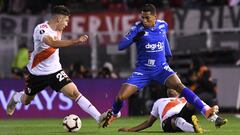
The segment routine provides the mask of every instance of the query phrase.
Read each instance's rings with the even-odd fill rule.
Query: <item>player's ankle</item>
[[[216,120],[219,116],[215,114],[213,114],[209,116],[208,119],[209,120],[213,122],[217,121]]]
[[[121,112],[119,112],[116,114],[113,113],[113,116],[117,118],[121,117]]]

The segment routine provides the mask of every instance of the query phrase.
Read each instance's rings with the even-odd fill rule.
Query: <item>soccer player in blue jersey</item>
[[[208,119],[214,121],[218,118],[213,109],[206,104],[196,95],[188,88],[183,84],[177,75],[169,66],[167,62],[167,59],[172,56],[169,44],[167,37],[168,25],[165,21],[157,20],[156,15],[156,9],[154,5],[150,4],[143,5],[141,12],[141,21],[136,23],[131,29],[128,34],[123,37],[119,44],[119,50],[122,50],[128,47],[133,43],[135,43],[137,48],[137,58],[136,69],[122,86],[113,104],[111,109],[107,111],[107,116],[104,123],[101,127],[106,127],[115,119],[119,116],[120,110],[123,105],[123,101],[129,97],[133,94],[140,91],[153,80],[159,83],[159,84],[166,85],[168,88],[177,90],[181,95],[181,96],[185,97],[187,101],[191,104]],[[221,120],[218,124],[224,123],[222,117]]]

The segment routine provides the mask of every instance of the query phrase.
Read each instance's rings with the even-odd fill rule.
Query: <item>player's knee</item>
[[[74,91],[69,94],[70,98],[74,100],[77,99],[80,94],[80,92],[76,90]]]
[[[177,83],[176,85],[176,89],[175,90],[180,93],[182,92],[182,90],[186,87],[182,84],[184,83]]]
[[[32,97],[28,97],[30,96],[23,95],[21,99],[22,104],[27,105],[29,105],[34,98],[34,96]]]
[[[25,99],[27,100],[22,100],[22,103],[25,105],[29,105],[30,104],[32,100],[30,99]]]

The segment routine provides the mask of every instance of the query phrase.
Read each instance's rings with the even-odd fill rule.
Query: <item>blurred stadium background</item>
[[[49,17],[48,13],[53,5],[66,5],[71,9],[72,13],[69,25],[64,34],[62,39],[74,38],[82,34],[88,34],[90,38],[87,45],[64,48],[60,50],[60,58],[64,69],[68,74],[76,83],[81,92],[102,112],[111,107],[112,102],[119,89],[121,84],[132,71],[135,65],[135,60],[136,51],[133,45],[128,50],[122,51],[117,50],[118,41],[127,31],[135,21],[139,19],[138,12],[139,8],[146,2],[152,3],[157,7],[158,13],[158,18],[166,21],[169,25],[169,31],[168,36],[173,54],[173,58],[168,62],[171,66],[178,74],[186,85],[190,87],[209,104],[219,104],[221,112],[235,114],[239,114],[240,102],[240,26],[240,13],[239,0],[33,0],[0,0],[0,119],[9,119],[5,114],[6,105],[14,91],[12,90],[21,91],[24,87],[24,68],[28,53],[27,48],[30,52],[32,48],[32,35],[33,29],[37,24],[42,22]],[[58,94],[47,88],[39,94],[29,106],[18,105],[14,118],[62,118],[70,113],[74,113],[82,117],[89,117],[70,100],[60,94]],[[122,111],[123,116],[147,115],[151,109],[153,103],[156,99],[166,96],[165,87],[157,85],[153,82],[141,93],[132,96],[128,101]]]

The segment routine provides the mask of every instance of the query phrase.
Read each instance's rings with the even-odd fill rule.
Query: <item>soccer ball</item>
[[[63,127],[65,131],[70,132],[75,132],[79,131],[82,125],[81,120],[77,115],[72,114],[67,116],[63,119]]]

